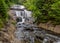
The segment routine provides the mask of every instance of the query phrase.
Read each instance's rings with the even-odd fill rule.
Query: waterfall
[[[46,31],[44,29],[39,30],[40,28],[37,28],[37,26],[35,26],[35,24],[33,24],[34,19],[33,18],[31,14],[33,13],[32,12],[25,9],[21,9],[21,11],[15,11],[16,14],[16,16],[19,19],[19,21],[17,22],[16,27],[17,27],[17,30],[15,31],[15,35],[18,40],[26,40],[29,41],[29,43],[36,43],[34,42],[35,41],[36,35],[37,37],[43,37],[44,40],[43,41],[42,43],[50,43],[50,40],[49,39],[52,37],[52,41],[53,39],[56,39],[56,40],[59,39],[59,38],[53,35],[46,33]],[[60,43],[60,41],[54,42],[54,43]],[[28,28],[28,30],[24,30]],[[48,38],[44,38],[44,37],[48,37]],[[20,21],[20,19],[23,19]],[[33,32],[32,32],[32,29],[33,29]],[[30,22],[32,22],[31,24]],[[28,30],[30,30],[28,31]],[[23,7],[22,7],[23,8]],[[27,22],[26,22],[27,21]],[[41,39],[41,38],[40,38]]]

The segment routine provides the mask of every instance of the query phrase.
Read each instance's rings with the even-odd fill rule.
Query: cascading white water
[[[26,31],[24,32],[25,36],[25,39],[29,41],[29,43],[34,43],[34,36],[33,38],[34,33],[33,35],[30,31]]]
[[[19,39],[19,40],[29,40],[30,42],[29,43],[34,43],[34,38],[36,37],[32,35],[43,36],[44,37],[44,36],[46,34],[44,31],[37,31],[36,29],[39,29],[39,28],[33,28],[34,32],[31,32],[26,30],[26,31],[24,29],[27,29],[25,27],[29,28],[28,27],[30,28],[36,26],[34,24],[28,24],[28,25],[26,25],[27,23],[24,24],[23,23],[26,22],[26,19],[27,21],[32,21],[33,22],[34,21],[31,15],[32,12],[28,11],[25,9],[24,11],[15,11],[16,12],[16,15],[19,18],[19,17],[23,17],[21,22],[17,22],[17,30],[15,31],[15,35],[17,39]],[[47,38],[44,38],[43,43],[48,43],[49,40]],[[54,38],[57,38],[58,37],[52,36],[53,35],[47,34],[47,36],[49,36],[49,37],[54,37]],[[57,42],[54,42],[54,43],[60,43],[60,41]],[[28,18],[29,20],[27,20]],[[24,18],[24,17],[26,17]],[[25,20],[24,20],[25,19]],[[22,25],[23,24],[23,25]],[[24,31],[23,30],[24,30]]]
[[[22,33],[23,28],[22,26],[22,28],[18,28],[15,32],[15,35],[17,39],[22,40],[23,40],[24,36],[23,31]]]
[[[43,43],[48,43],[48,39],[45,38],[43,41]]]

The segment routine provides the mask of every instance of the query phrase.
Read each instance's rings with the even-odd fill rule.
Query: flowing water
[[[19,22],[19,23],[17,22],[18,24],[16,26],[17,27],[17,30],[15,31],[15,36],[18,40],[25,40],[26,43],[60,43],[60,39],[52,35],[46,33],[45,30],[39,30],[40,28],[37,27],[35,24],[31,24],[31,23],[21,23]],[[18,15],[18,13],[20,14],[23,14],[26,18],[25,18],[25,21],[31,22],[32,21],[31,14],[29,18],[28,15],[24,15],[24,11],[25,11],[25,14],[30,14],[31,12],[29,13],[29,11],[24,10],[22,13],[21,12],[16,11],[16,15]],[[56,41],[56,40],[59,40],[59,41]],[[47,39],[46,37],[48,37]],[[56,40],[54,40],[55,38]],[[52,40],[52,42],[50,42]],[[27,17],[28,17],[28,18]],[[54,42],[53,42],[54,41]],[[56,42],[55,41],[56,41]]]

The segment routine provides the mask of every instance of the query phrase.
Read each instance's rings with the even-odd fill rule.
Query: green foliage
[[[18,4],[23,4],[25,1],[26,0],[18,0]]]
[[[6,0],[6,2],[10,2],[10,5],[12,3],[17,4],[21,4],[19,5],[24,4],[22,3],[26,1],[24,0]]]
[[[2,20],[0,18],[0,28],[2,28],[4,26]]]
[[[0,28],[4,26],[4,22],[5,24],[8,18],[8,14],[7,13],[8,7],[6,3],[5,4],[5,0],[0,0]]]
[[[23,4],[28,8],[29,11],[30,9],[33,13],[33,17],[35,17],[35,18],[36,22],[35,20],[36,23],[45,22],[52,21],[54,25],[55,24],[60,24],[60,0],[25,0],[27,1]]]

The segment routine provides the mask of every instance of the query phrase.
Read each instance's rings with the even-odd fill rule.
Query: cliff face
[[[5,28],[1,29],[0,32],[0,43],[11,43],[14,39],[14,32],[16,28],[15,27],[15,19],[14,21],[13,16],[11,12],[12,11],[9,11],[9,15],[10,17],[8,21],[8,23],[6,23]]]
[[[50,23],[41,23],[40,22],[39,27],[45,28],[44,29],[52,31],[56,33],[60,34],[60,25],[57,25],[55,26]]]

